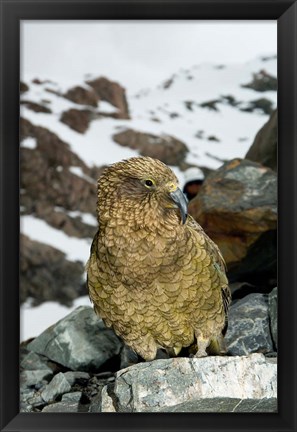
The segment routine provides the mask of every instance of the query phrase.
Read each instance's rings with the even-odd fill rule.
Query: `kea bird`
[[[114,164],[106,168],[98,180],[98,192],[97,211],[99,227],[92,244],[90,257],[87,266],[87,274],[89,294],[96,312],[108,327],[112,327],[130,348],[144,359],[148,361],[156,358],[157,349],[162,348],[170,356],[177,356],[183,347],[190,347],[196,357],[224,353],[223,333],[227,323],[227,314],[231,296],[225,272],[225,263],[217,246],[206,234],[201,227],[187,212],[187,200],[179,188],[177,179],[172,170],[159,160],[148,157],[134,157]]]

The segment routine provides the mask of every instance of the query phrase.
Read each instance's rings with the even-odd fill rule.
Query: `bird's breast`
[[[99,261],[108,265],[110,271],[117,276],[120,281],[129,285],[135,284],[138,286],[141,284],[147,286],[155,280],[160,272],[173,270],[180,255],[179,242],[176,235],[168,236],[162,236],[158,233],[142,229],[132,230],[125,226],[119,227],[110,227],[105,229],[100,235],[98,240],[101,245],[99,252]]]

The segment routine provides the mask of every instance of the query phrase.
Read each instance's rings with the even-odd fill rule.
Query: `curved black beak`
[[[183,225],[186,221],[188,212],[188,201],[184,194],[183,193],[178,187],[175,191],[169,193],[170,196],[173,201],[178,207],[180,209],[182,221]]]

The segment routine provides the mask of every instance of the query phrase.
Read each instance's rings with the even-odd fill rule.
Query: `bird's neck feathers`
[[[98,200],[97,213],[100,229],[104,229],[106,227],[118,226],[119,227],[124,226],[133,231],[141,229],[158,233],[158,235],[162,235],[163,232],[167,238],[171,232],[175,236],[177,232],[183,230],[183,226],[181,220],[178,210],[164,207],[155,199],[146,196],[137,201],[134,196],[132,200],[125,197],[117,197],[117,199],[105,198],[109,201],[107,206],[105,200]]]

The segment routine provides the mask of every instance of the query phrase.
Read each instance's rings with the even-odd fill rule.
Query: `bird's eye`
[[[144,180],[146,181],[144,182],[146,187],[150,188],[150,187],[154,186],[154,182],[150,179],[146,179],[148,180]]]

